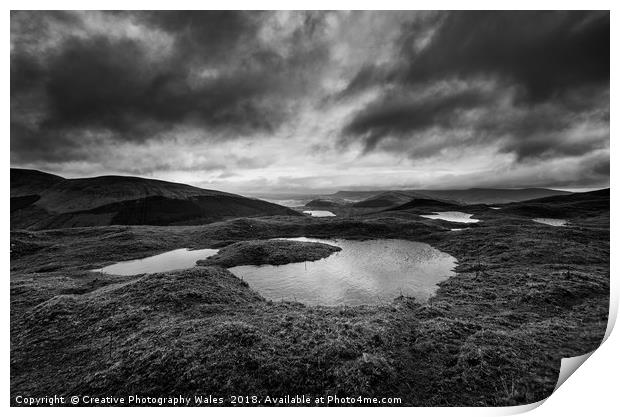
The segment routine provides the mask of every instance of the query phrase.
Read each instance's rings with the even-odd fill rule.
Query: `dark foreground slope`
[[[561,358],[581,355],[598,347],[607,325],[609,294],[609,204],[572,218],[570,227],[554,227],[530,221],[529,217],[491,209],[479,215],[482,221],[457,232],[449,230],[457,224],[422,218],[405,210],[351,218],[282,217],[239,219],[198,226],[172,227],[122,226],[11,233],[11,399],[18,395],[176,396],[213,395],[229,403],[231,395],[283,395],[400,397],[403,405],[514,405],[535,402],[551,394],[557,380]],[[88,272],[110,263],[183,247],[218,247],[236,242],[287,236],[359,238],[397,238],[424,241],[458,258],[457,274],[441,284],[437,294],[424,306],[409,298],[398,298],[388,305],[351,307],[311,307],[291,302],[268,302],[244,282],[220,267],[201,267],[169,273],[124,277]]]
[[[11,169],[11,229],[44,229],[112,225],[153,225],[198,224],[236,217],[275,215],[296,215],[293,210],[271,203],[213,190],[207,190],[187,185],[136,177],[108,176],[90,178],[66,179],[36,171]]]

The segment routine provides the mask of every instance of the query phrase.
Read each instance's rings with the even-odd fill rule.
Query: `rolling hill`
[[[42,229],[113,225],[174,225],[207,223],[229,218],[278,215],[300,215],[295,211],[276,204],[219,191],[202,189],[188,185],[136,177],[114,176],[105,176],[90,178],[67,179],[38,171],[11,168],[11,229]]]
[[[502,213],[533,217],[566,218],[572,218],[586,216],[594,216],[599,215],[604,212],[608,212],[610,207],[610,188],[595,191],[548,197],[508,204],[502,207]]]
[[[447,211],[452,210],[458,210],[461,206],[457,204],[449,202],[442,201],[430,199],[418,198],[419,199],[414,199],[404,204],[394,207],[389,208],[385,211],[390,211],[409,210],[413,209],[436,210],[438,211],[443,210]]]
[[[464,204],[502,204],[560,195],[567,195],[571,192],[543,188],[499,189],[472,188],[470,189],[458,189],[436,190],[429,189],[413,190],[387,190],[365,191],[339,191],[326,197],[340,198],[357,201],[361,204],[363,200],[372,200],[386,194],[391,196],[396,199],[400,196],[410,196],[410,198],[423,198],[456,202]],[[401,205],[408,201],[401,201]]]
[[[427,197],[417,192],[403,191],[387,191],[352,204],[353,207],[360,208],[379,208],[397,206],[410,202],[413,198],[427,198]]]
[[[22,197],[42,194],[41,192],[58,183],[65,180],[63,177],[35,170],[15,169],[12,168],[10,172],[11,198],[16,197]]]
[[[542,188],[504,189],[471,188],[463,190],[428,190],[422,191],[428,196],[435,199],[444,199],[456,201],[465,204],[502,204],[560,195],[568,195],[572,192]]]
[[[568,219],[580,217],[595,217],[609,211],[610,203],[610,194],[609,189],[602,189],[596,191],[558,195],[504,204],[500,205],[501,211],[491,211],[493,215],[510,216],[521,216],[531,218],[539,217]],[[410,211],[416,213],[434,211],[456,211],[463,210],[471,213],[488,212],[490,206],[482,204],[463,204],[431,199],[414,199],[404,204],[386,209],[383,211]]]
[[[315,199],[310,201],[304,205],[304,207],[311,208],[325,208],[340,207],[346,205],[346,201],[342,200],[328,199],[318,198],[320,199]]]

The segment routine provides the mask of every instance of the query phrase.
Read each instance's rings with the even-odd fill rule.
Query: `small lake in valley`
[[[531,219],[535,222],[553,226],[565,226],[568,224],[568,220],[563,219],[549,218],[533,218],[535,219]]]
[[[447,211],[443,212],[436,212],[431,215],[419,215],[422,217],[433,219],[438,219],[452,222],[469,223],[475,223],[480,221],[477,219],[472,219],[473,214],[466,213],[457,211]]]
[[[308,214],[314,217],[331,217],[335,216],[335,214],[329,211],[323,210],[307,210],[303,211],[304,214]]]

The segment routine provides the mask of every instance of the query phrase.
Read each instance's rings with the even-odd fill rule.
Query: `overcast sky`
[[[69,177],[120,174],[145,176],[240,193],[326,191],[342,189],[513,187],[543,186],[560,188],[605,187],[609,184],[609,80],[610,12],[59,12],[11,12],[11,166],[33,168]]]

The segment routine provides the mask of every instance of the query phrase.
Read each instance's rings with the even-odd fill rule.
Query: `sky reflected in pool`
[[[330,217],[335,216],[335,214],[329,211],[323,210],[305,210],[307,211],[303,211],[303,213],[308,214],[314,217]]]
[[[531,219],[535,222],[540,223],[552,226],[565,226],[568,224],[568,220],[563,219],[547,218],[533,218],[535,219]]]
[[[381,304],[389,302],[400,295],[412,296],[421,301],[426,301],[438,288],[436,284],[450,277],[456,264],[455,258],[424,243],[393,239],[380,239],[361,241],[338,239],[331,240],[300,238],[294,240],[326,243],[341,247],[341,251],[319,261],[294,263],[283,265],[241,266],[230,268],[230,271],[247,282],[264,297],[275,301],[286,300],[315,305],[341,305]]]
[[[210,249],[190,250],[186,248],[182,248],[141,259],[121,262],[98,269],[92,271],[96,272],[100,272],[117,275],[134,275],[148,273],[165,272],[174,270],[191,268],[195,266],[197,260],[204,259],[217,253],[219,249]]]
[[[469,223],[475,223],[480,221],[477,219],[472,219],[473,214],[466,213],[457,211],[446,211],[444,212],[435,212],[435,214],[429,215],[421,215],[421,217],[432,219],[439,219],[452,222]]]

